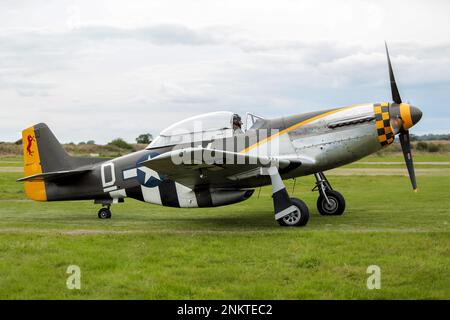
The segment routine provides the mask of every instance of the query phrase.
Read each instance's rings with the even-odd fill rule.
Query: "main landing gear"
[[[338,192],[333,189],[322,171],[314,174],[316,181],[316,185],[312,190],[319,190],[319,196],[317,200],[317,209],[321,215],[342,215],[345,210],[345,200],[343,196]]]
[[[307,205],[301,200],[297,198],[290,198],[293,207],[295,207],[295,210],[291,213],[287,215],[282,218],[277,220],[280,225],[283,226],[302,226],[306,225],[309,219],[309,211]]]
[[[276,221],[282,226],[302,226],[306,225],[309,219],[309,211],[307,206],[302,200],[295,198],[291,198],[287,192],[286,188],[276,167],[271,167],[266,171],[270,176],[272,187],[272,195]],[[319,196],[317,202],[317,209],[321,215],[342,215],[345,210],[345,198],[338,192],[333,189],[322,171],[314,174],[316,179],[316,185],[314,189],[319,191]]]
[[[299,199],[295,198],[290,198],[283,182],[277,168],[275,167],[270,167],[267,171],[270,176],[272,185],[272,195],[274,206],[275,218],[281,226],[302,226],[306,225],[309,219],[309,210],[305,203]]]

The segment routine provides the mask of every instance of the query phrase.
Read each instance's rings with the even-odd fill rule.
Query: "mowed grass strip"
[[[412,193],[408,178],[399,176],[342,176],[330,177],[333,187],[345,195],[347,202],[346,214],[338,217],[319,216],[315,207],[317,193],[310,191],[315,182],[311,177],[299,178],[294,191],[292,181],[285,181],[290,193],[305,200],[311,211],[310,221],[305,228],[281,228],[274,220],[270,187],[262,188],[258,199],[258,189],[250,200],[221,208],[191,209],[166,208],[130,200],[112,207],[114,217],[108,221],[96,219],[98,207],[89,201],[40,203],[25,200],[21,184],[15,182],[20,173],[1,173],[0,179],[0,298],[75,299],[295,299],[315,298],[322,299],[377,299],[402,298],[411,299],[450,299],[450,214],[450,181],[448,177],[418,176],[419,193]],[[67,290],[65,269],[72,264],[80,266],[82,290]],[[368,265],[379,265],[382,273],[382,289],[367,290]]]

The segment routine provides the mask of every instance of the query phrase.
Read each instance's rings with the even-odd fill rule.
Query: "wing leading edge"
[[[300,160],[288,159],[275,157],[255,156],[228,151],[203,148],[184,148],[186,149],[175,150],[165,153],[148,160],[143,161],[140,164],[158,172],[167,178],[178,182],[188,186],[194,186],[198,184],[228,182],[255,177],[261,174],[261,168],[267,168],[275,165],[281,169],[294,165],[301,166]]]

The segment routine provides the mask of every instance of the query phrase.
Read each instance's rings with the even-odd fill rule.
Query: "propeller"
[[[391,125],[393,128],[395,134],[399,133],[400,142],[408,172],[411,183],[414,191],[417,191],[417,186],[412,155],[411,151],[409,131],[408,129],[420,120],[422,113],[419,108],[408,105],[410,104],[403,103],[397,86],[391,62],[388,49],[387,43],[385,42],[386,53],[388,62],[390,82],[391,87],[392,99],[396,105],[391,105],[390,111],[391,121]]]
[[[392,97],[393,101],[398,104],[401,104],[402,102],[399,92],[394,75],[394,74],[390,58],[387,44],[385,41],[385,45],[388,63],[390,80],[391,89]]]
[[[407,132],[401,132],[399,136],[405,161],[410,179],[413,189],[415,192],[417,190],[417,186],[415,174],[414,169],[413,160],[411,152],[410,143],[409,131],[405,131]]]

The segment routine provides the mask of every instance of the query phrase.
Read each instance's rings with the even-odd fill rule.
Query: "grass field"
[[[26,200],[20,183],[14,181],[23,175],[19,172],[0,172],[0,299],[107,299],[375,299],[450,299],[450,176],[418,175],[419,193],[412,193],[408,178],[400,176],[329,176],[334,187],[346,196],[347,212],[341,217],[323,217],[318,214],[315,205],[317,193],[310,191],[314,183],[311,177],[297,179],[294,195],[305,200],[311,211],[310,221],[305,228],[280,228],[273,218],[270,188],[263,188],[258,199],[258,189],[252,198],[245,202],[227,207],[204,209],[177,209],[160,207],[129,200],[113,207],[113,218],[108,221],[96,219],[98,207],[91,202],[38,203]],[[67,290],[65,269],[73,263],[81,268],[81,290]],[[368,265],[378,265],[381,269],[381,290],[368,290],[366,285]],[[382,158],[377,161],[401,161],[401,158],[389,159]],[[292,181],[287,181],[288,188],[292,195]],[[21,159],[6,159],[15,163]]]

